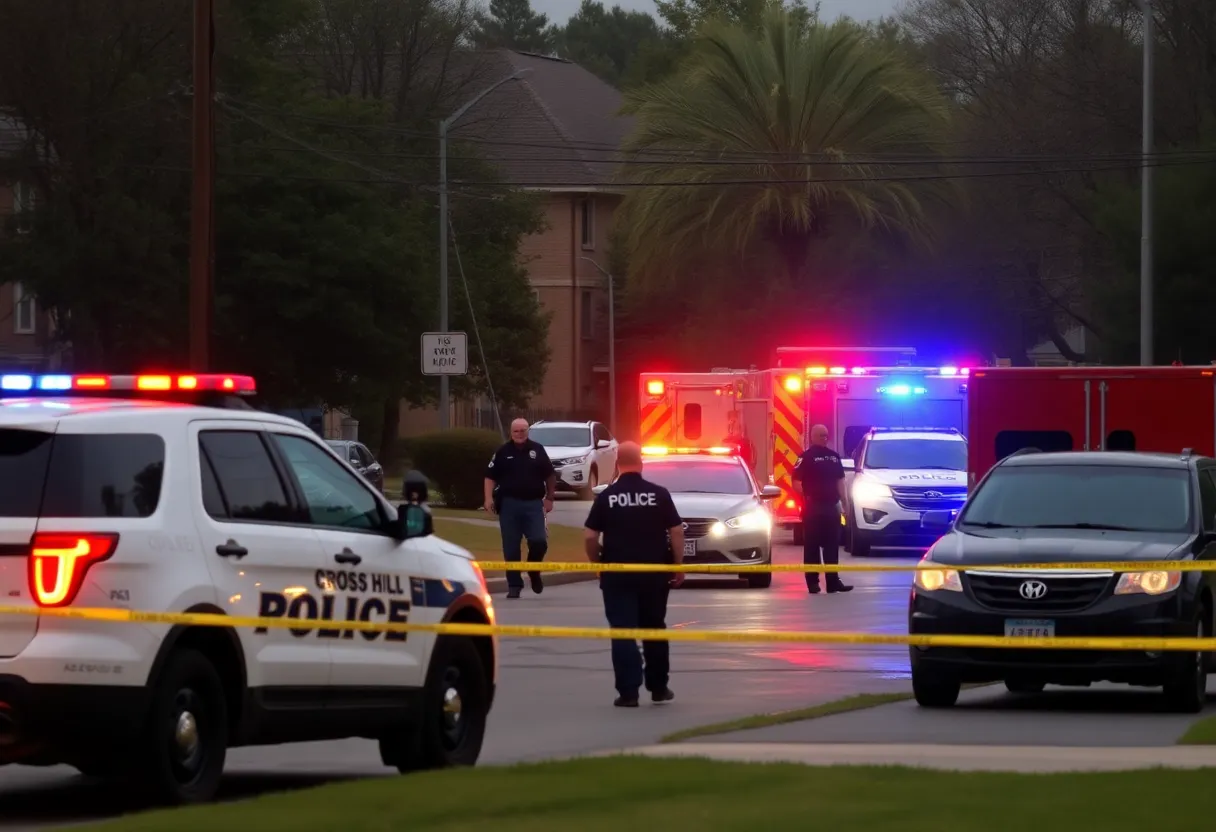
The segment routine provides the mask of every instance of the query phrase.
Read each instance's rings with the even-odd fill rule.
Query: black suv
[[[1213,631],[1213,572],[1116,572],[1112,570],[953,570],[951,565],[982,566],[986,564],[1198,560],[1216,559],[1216,461],[1183,451],[1180,455],[1112,452],[1019,453],[1003,460],[982,479],[955,521],[947,511],[926,511],[921,524],[945,531],[921,561],[943,568],[916,573],[909,611],[910,634],[1064,637],[1127,636],[1210,636]],[[950,707],[956,702],[962,683],[1003,681],[1011,692],[1034,693],[1051,684],[1087,686],[1099,680],[1162,688],[1172,710],[1194,713],[1202,709],[1213,654],[1119,650],[920,647],[909,647],[914,698],[924,707]]]

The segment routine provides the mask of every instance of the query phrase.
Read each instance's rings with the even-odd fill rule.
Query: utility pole
[[[619,428],[616,421],[617,397],[616,385],[615,334],[614,280],[613,275],[598,264],[594,259],[582,255],[580,259],[591,263],[606,278],[608,286],[609,344],[608,354],[609,370],[609,421],[610,429],[615,433]]]
[[[439,244],[440,266],[439,284],[440,304],[440,332],[445,333],[449,332],[448,233],[449,217],[447,171],[447,140],[449,128],[471,108],[504,83],[518,78],[531,70],[523,69],[499,80],[479,93],[439,124]],[[439,416],[439,429],[447,429],[450,425],[450,381],[448,375],[440,375]]]
[[[214,142],[213,118],[214,110],[214,25],[213,0],[194,0],[193,46],[194,50],[193,81],[193,168],[192,178],[189,319],[190,366],[196,373],[210,370],[210,335],[212,319],[213,268]]]
[[[1140,271],[1141,293],[1140,328],[1141,366],[1153,365],[1153,249],[1152,243],[1153,221],[1153,170],[1152,165],[1154,118],[1154,29],[1153,0],[1140,0],[1143,17],[1143,72],[1142,134],[1141,253]]]

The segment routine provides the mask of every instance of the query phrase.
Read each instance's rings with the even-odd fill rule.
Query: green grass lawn
[[[434,517],[435,534],[473,552],[479,560],[503,561],[501,537],[498,527],[465,522],[447,517],[437,510]],[[581,562],[585,560],[583,544],[583,530],[550,523],[549,530],[549,545],[546,562]],[[486,571],[487,576],[493,577],[506,574],[500,571]],[[483,512],[478,520],[494,519]],[[524,552],[526,557],[526,543],[524,543]]]
[[[1216,745],[1216,717],[1207,717],[1192,724],[1184,734],[1177,741],[1177,745]]]
[[[1178,830],[1199,830],[1211,823],[1207,795],[1216,769],[1037,775],[945,772],[891,767],[819,767],[622,757],[515,766],[442,771],[403,777],[372,779],[268,796],[249,801],[135,815],[82,829],[115,832],[206,832],[253,829],[265,832],[386,832],[430,830],[449,832],[617,832],[621,829],[700,830],[816,829],[855,832],[1044,832]]]

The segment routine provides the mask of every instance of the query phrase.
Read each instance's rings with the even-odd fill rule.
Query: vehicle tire
[[[490,702],[489,685],[478,649],[471,638],[440,636],[434,649],[424,691],[420,722],[412,726],[402,726],[379,741],[382,761],[403,773],[442,768],[473,766],[480,755],[487,723]]]
[[[802,523],[798,523],[793,528],[793,544],[796,546],[804,546],[804,539],[805,531]]]
[[[929,708],[950,708],[956,703],[961,690],[960,681],[943,673],[919,667],[914,664],[911,671],[914,697],[919,706]]]
[[[1164,685],[1163,691],[1169,710],[1181,713],[1199,713],[1206,704],[1207,670],[1207,658],[1204,652],[1179,654],[1179,666],[1171,672]],[[1208,636],[1210,614],[1205,608],[1201,608],[1200,616],[1193,627],[1197,637],[1202,638]]]
[[[771,588],[773,577],[773,572],[758,573],[746,573],[746,578],[749,588],[758,589]],[[767,565],[771,566],[771,559]]]
[[[148,721],[136,752],[141,785],[157,802],[180,805],[208,802],[216,795],[225,764],[229,728],[226,697],[220,675],[207,657],[195,650],[181,649],[171,654],[151,694]]]
[[[1030,694],[1041,693],[1045,687],[1045,683],[1028,680],[1009,679],[1005,681],[1005,686],[1010,693],[1021,694]]]
[[[867,532],[854,528],[851,537],[851,548],[850,553],[855,557],[866,557],[871,554],[872,542],[871,537]]]
[[[588,500],[593,500],[595,496],[593,489],[599,484],[598,475],[598,467],[593,464],[590,468],[588,477],[589,477],[587,486],[583,489],[580,495],[581,499]]]

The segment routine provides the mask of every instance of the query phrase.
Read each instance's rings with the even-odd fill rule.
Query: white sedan
[[[781,496],[780,488],[770,485],[761,487],[748,468],[738,456],[705,452],[668,453],[645,455],[642,476],[668,490],[684,523],[685,540],[683,561],[687,564],[717,564],[766,565],[772,562],[772,515],[766,503]],[[772,572],[756,572],[743,575],[752,588],[768,588],[772,581]],[[606,484],[593,489],[597,494],[603,491]]]

